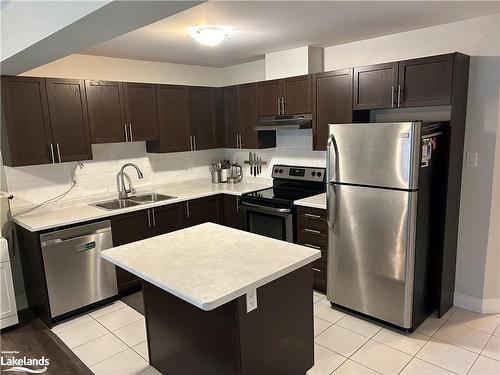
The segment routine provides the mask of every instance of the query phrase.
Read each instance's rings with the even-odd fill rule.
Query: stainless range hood
[[[312,128],[312,114],[300,114],[296,115],[289,115],[267,116],[259,116],[257,123],[254,129],[258,131],[266,130],[289,129],[308,129]]]

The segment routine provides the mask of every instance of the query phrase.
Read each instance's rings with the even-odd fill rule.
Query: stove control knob
[[[283,173],[283,169],[279,169],[279,172],[280,174]]]
[[[274,173],[278,173],[278,169],[274,169]]]
[[[316,174],[316,172],[314,171],[310,174],[314,177]]]
[[[317,176],[320,177],[321,177],[322,173],[321,172],[317,172]]]

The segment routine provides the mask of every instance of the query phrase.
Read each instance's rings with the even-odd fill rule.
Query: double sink
[[[178,198],[174,196],[160,194],[156,193],[146,193],[138,195],[132,196],[125,199],[116,199],[90,204],[93,206],[107,210],[113,210],[136,206],[143,204],[145,204],[168,200]]]

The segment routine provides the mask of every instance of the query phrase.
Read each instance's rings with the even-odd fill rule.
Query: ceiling
[[[262,1],[210,1],[167,18],[92,47],[80,52],[85,54],[216,67],[222,67],[263,58],[266,53],[308,45],[322,47],[385,35],[492,14],[500,12],[500,3],[495,1],[357,1]],[[197,44],[188,34],[186,30],[190,26],[203,24],[229,26],[235,29],[218,47],[207,47]]]

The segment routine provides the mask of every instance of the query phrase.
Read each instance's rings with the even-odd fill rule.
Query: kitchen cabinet
[[[136,83],[123,83],[126,115],[126,122],[129,129],[129,141],[140,141],[155,140],[159,138],[156,88],[154,84]]]
[[[129,132],[125,110],[124,91],[123,84],[119,82],[92,80],[85,80],[86,89],[88,104],[88,110],[92,143],[125,142],[129,140]]]
[[[239,98],[239,90],[238,86],[231,86],[223,89],[224,97],[224,122],[226,127],[225,140],[225,146],[231,148],[241,148],[240,141],[241,143],[242,133],[240,125],[240,115],[239,111],[240,107]]]
[[[353,109],[359,109],[392,108],[396,106],[396,93],[398,81],[398,62],[387,63],[354,68],[354,98]]]
[[[82,80],[61,79],[48,79],[29,77],[7,77],[2,77],[2,97],[4,117],[2,124],[2,149],[4,164],[11,166],[18,166],[53,163],[91,159],[90,133],[87,115],[87,105],[84,87]]]
[[[231,195],[223,195],[223,225],[242,230],[244,229],[244,220],[242,212],[240,209],[240,197]]]
[[[218,196],[213,196],[192,200],[185,202],[185,209],[187,221],[186,220],[187,226],[192,226],[200,224],[207,222],[220,223],[222,214],[222,204],[221,195],[216,195]]]
[[[4,76],[2,80],[2,98],[3,110],[2,133],[2,153],[4,164],[11,166],[19,166],[52,163],[51,152],[52,139],[46,94],[45,82],[43,78]]]
[[[153,222],[152,221],[151,234],[153,236],[163,234],[182,229],[186,226],[185,209],[183,203],[176,203],[150,209]]]
[[[266,81],[257,83],[257,110],[259,116],[311,113],[312,108],[311,101],[311,75],[304,75],[285,79]]]
[[[60,162],[64,162],[86,160],[92,159],[92,153],[90,139],[90,131],[88,119],[86,98],[84,81],[71,79],[52,79],[46,79],[46,85],[49,113],[53,142],[57,158]]]
[[[189,118],[192,140],[192,149],[195,150],[211,149],[216,148],[215,107],[215,93],[213,88],[207,87],[188,87],[189,109]]]
[[[451,104],[451,97],[453,70],[453,54],[442,55],[415,59],[402,61],[399,62],[399,74],[398,97],[397,102],[400,107],[414,107],[423,106],[446,105]]]
[[[327,210],[321,209],[298,206],[297,209],[297,243],[304,246],[319,250],[321,251],[321,258],[312,263],[313,275],[313,288],[326,293],[327,283],[328,248],[328,239]]]
[[[157,85],[156,88],[159,128],[159,139],[155,141],[146,142],[147,151],[160,153],[171,152],[189,151],[191,148],[191,134],[189,126],[188,101],[187,86],[169,85]]]
[[[313,129],[313,150],[326,150],[327,146],[328,130],[328,123],[352,123],[352,99],[353,77],[353,69],[343,69],[325,73],[321,73],[316,75],[313,82],[315,101]]]

